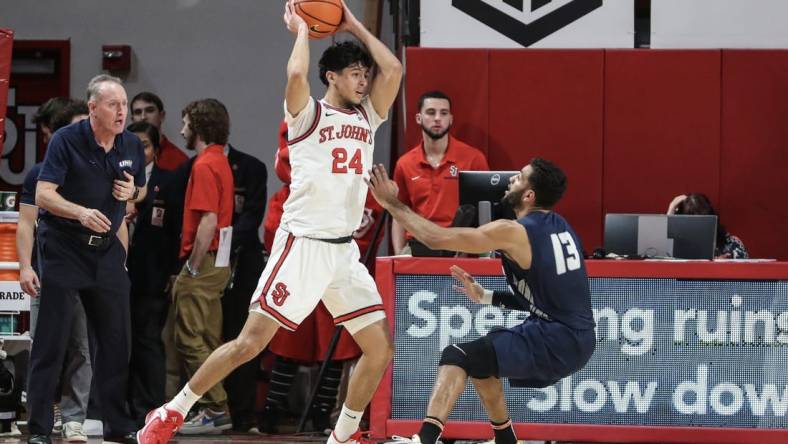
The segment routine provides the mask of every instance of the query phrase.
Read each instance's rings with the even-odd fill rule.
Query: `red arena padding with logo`
[[[13,36],[13,31],[0,28],[0,154],[2,154],[2,142],[4,139],[5,117],[6,116],[9,82],[11,63]]]
[[[783,368],[788,355],[788,263],[674,262],[632,261],[586,261],[596,322],[597,349],[584,369],[554,385],[541,389],[512,389],[504,383],[509,410],[519,439],[593,442],[755,444],[783,444],[788,431],[788,377]],[[473,275],[486,289],[506,289],[498,259],[378,258],[377,280],[397,347],[394,358],[371,404],[371,428],[374,438],[416,434],[426,410],[442,347],[476,339],[494,327],[515,325],[523,320],[523,313],[470,303],[465,296],[453,290],[449,267],[455,263]],[[476,393],[470,386],[461,396],[442,435],[448,439],[490,439],[493,433]]]

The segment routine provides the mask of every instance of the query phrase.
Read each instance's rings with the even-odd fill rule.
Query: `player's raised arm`
[[[293,0],[288,0],[285,5],[284,20],[288,30],[297,35],[294,44],[287,66],[287,82],[285,96],[287,110],[292,116],[296,116],[302,111],[309,101],[310,91],[308,80],[309,54],[308,34],[309,30],[306,23],[295,11]]]
[[[339,30],[350,32],[364,44],[369,51],[377,67],[377,71],[370,90],[369,97],[374,109],[380,117],[385,117],[397,96],[402,75],[402,65],[395,55],[379,40],[368,31],[354,16],[343,0],[344,13],[343,20]]]
[[[497,250],[508,252],[525,252],[530,251],[530,246],[525,228],[515,221],[507,220],[498,220],[484,225],[478,228],[461,228],[457,227],[449,228],[442,227],[418,215],[405,205],[398,198],[398,189],[396,183],[390,179],[382,165],[376,165],[370,172],[370,177],[367,182],[374,197],[408,232],[431,249],[439,249],[476,254]]]

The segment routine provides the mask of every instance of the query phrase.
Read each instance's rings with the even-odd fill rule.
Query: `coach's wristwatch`
[[[191,267],[189,260],[187,260],[185,266],[187,273],[192,277],[197,277],[199,274],[199,270],[196,270]]]
[[[127,200],[130,201],[134,201],[138,198],[140,193],[140,189],[136,187],[135,188],[135,189],[132,196]]]

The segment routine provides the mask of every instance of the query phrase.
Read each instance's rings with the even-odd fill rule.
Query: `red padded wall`
[[[488,49],[468,50],[446,49],[441,50],[414,48],[407,48],[406,65],[407,74],[405,78],[406,92],[406,129],[405,146],[398,147],[400,154],[421,141],[421,130],[415,121],[415,115],[418,111],[418,98],[425,92],[438,89],[443,91],[451,98],[454,116],[452,134],[487,153],[488,121],[488,77]]]
[[[721,204],[719,209],[722,222],[730,232],[741,237],[753,257],[770,257],[788,260],[788,207],[785,202],[788,191],[788,97],[788,50],[724,50],[722,58],[722,131],[720,183]]]
[[[490,52],[489,73],[490,88],[489,101],[489,148],[488,159],[492,169],[520,169],[533,157],[537,156],[556,161],[568,175],[568,191],[556,209],[571,221],[583,241],[583,247],[589,253],[601,243],[602,172],[603,124],[602,114],[603,98],[603,70],[604,54],[602,50],[574,50],[534,51],[501,50]]]
[[[664,213],[675,195],[696,191],[706,193],[714,202],[718,202],[720,120],[720,51],[666,51],[651,50],[647,51],[606,51],[605,97],[604,202],[604,213],[615,212]]]
[[[742,238],[754,256],[788,260],[788,209],[784,203],[788,185],[788,161],[783,153],[788,149],[788,51],[734,50],[452,50],[419,48],[407,50],[406,94],[408,119],[407,146],[417,143],[421,131],[413,122],[418,95],[429,89],[442,89],[452,96],[455,119],[454,134],[487,152],[492,169],[518,169],[533,155],[554,159],[567,170],[570,186],[564,201],[558,208],[579,232],[587,252],[601,244],[603,215],[608,212],[663,213],[674,195],[689,192],[708,193],[728,229]]]

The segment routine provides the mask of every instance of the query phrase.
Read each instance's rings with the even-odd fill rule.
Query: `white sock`
[[[187,384],[165,407],[168,409],[177,411],[185,418],[192,406],[199,400],[201,396],[194,393],[192,391]]]
[[[344,403],[334,430],[334,434],[337,440],[342,441],[347,441],[353,433],[355,433],[358,429],[359,423],[363,415],[363,411],[356,411],[350,410]]]

